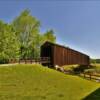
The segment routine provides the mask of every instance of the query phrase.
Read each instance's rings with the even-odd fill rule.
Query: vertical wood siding
[[[47,56],[46,57],[48,56],[50,57],[51,61],[51,65],[53,66],[57,65],[61,66],[66,65],[76,64],[83,65],[89,65],[90,62],[88,61],[90,60],[88,55],[87,57],[87,55],[72,49],[62,46],[58,45],[59,44],[55,44],[48,42],[46,42],[43,46],[42,44],[41,51],[41,57]],[[51,48],[51,51],[48,49]],[[49,55],[48,54],[47,52],[49,52]]]

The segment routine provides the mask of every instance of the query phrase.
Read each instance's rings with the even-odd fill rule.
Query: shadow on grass
[[[93,92],[83,99],[81,100],[100,100],[100,88],[99,88]]]

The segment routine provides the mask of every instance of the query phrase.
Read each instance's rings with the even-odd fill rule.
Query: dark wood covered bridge
[[[63,46],[58,44],[56,44],[49,42],[45,42],[41,47],[41,57],[49,57],[50,59],[50,63],[48,64],[52,67],[56,66],[57,65],[61,66],[66,65],[78,64],[81,65],[89,65],[90,64],[90,60],[89,56],[78,51],[72,49],[68,47]],[[46,63],[42,65],[46,65],[47,67],[48,63]]]

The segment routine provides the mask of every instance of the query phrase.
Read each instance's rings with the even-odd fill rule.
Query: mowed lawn
[[[100,85],[99,83],[92,82],[81,78],[77,76],[66,75],[62,73],[56,71],[52,69],[47,68],[40,65],[25,65],[19,64],[21,65],[5,66],[1,66],[0,69],[0,100],[81,100],[92,93],[93,92],[99,89]],[[100,100],[99,98],[98,100]]]

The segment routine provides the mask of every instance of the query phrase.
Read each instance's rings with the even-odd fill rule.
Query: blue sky
[[[78,50],[89,55],[93,58],[100,58],[100,4],[99,0],[94,1],[92,0],[85,1],[79,0],[50,0],[52,1],[48,0],[0,0],[0,19],[5,21],[6,22],[11,22],[14,18],[20,14],[20,12],[27,8],[31,10],[31,14],[41,21],[41,32],[44,32],[49,29],[54,29],[56,37],[57,37],[57,43],[68,46],[71,48]]]

